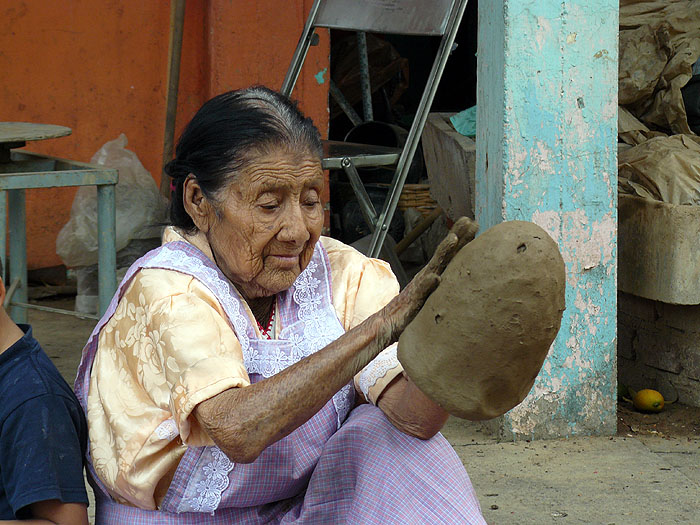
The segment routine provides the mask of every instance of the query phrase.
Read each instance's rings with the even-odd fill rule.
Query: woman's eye
[[[303,204],[305,207],[312,208],[320,204],[320,200],[319,195],[317,191],[312,189],[307,192],[302,196],[303,200]]]
[[[260,206],[262,209],[270,211],[278,208],[278,205],[275,203],[272,203],[268,204],[261,204]]]

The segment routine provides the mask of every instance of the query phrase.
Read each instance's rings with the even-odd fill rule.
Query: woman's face
[[[309,155],[290,152],[284,148],[278,148],[271,153],[260,156],[237,176],[218,196],[218,202],[209,207],[205,225],[195,224],[206,234],[218,266],[247,299],[266,297],[288,289],[309,263],[323,226],[323,210],[320,197],[324,182],[320,160]]]

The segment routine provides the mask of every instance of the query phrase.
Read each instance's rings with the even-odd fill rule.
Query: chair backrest
[[[376,223],[368,255],[374,257],[378,256],[397,205],[413,156],[415,152],[443,70],[468,0],[315,0],[280,91],[287,96],[291,95],[309,47],[313,41],[315,27],[323,27],[368,32],[442,36],[441,42],[404,146],[399,157],[388,197]]]
[[[446,36],[454,22],[458,24],[468,0],[315,0],[280,91],[287,96],[291,95],[308,50],[313,40],[315,27],[319,27],[368,32],[432,36]]]
[[[455,4],[454,0],[325,0],[320,6],[315,19],[314,26],[321,27],[369,32],[442,36],[445,32],[451,7]]]

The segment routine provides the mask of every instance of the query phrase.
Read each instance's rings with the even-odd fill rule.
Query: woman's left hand
[[[396,428],[406,434],[422,439],[429,439],[439,432],[449,417],[448,413],[424,394],[404,373],[394,379],[381,394],[378,400],[377,405]]]

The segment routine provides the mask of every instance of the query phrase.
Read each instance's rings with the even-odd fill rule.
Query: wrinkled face
[[[323,211],[320,197],[324,182],[320,160],[309,155],[290,152],[281,148],[259,157],[245,169],[220,193],[204,228],[217,264],[224,274],[232,281],[247,299],[266,297],[288,289],[309,263],[323,226]]]

